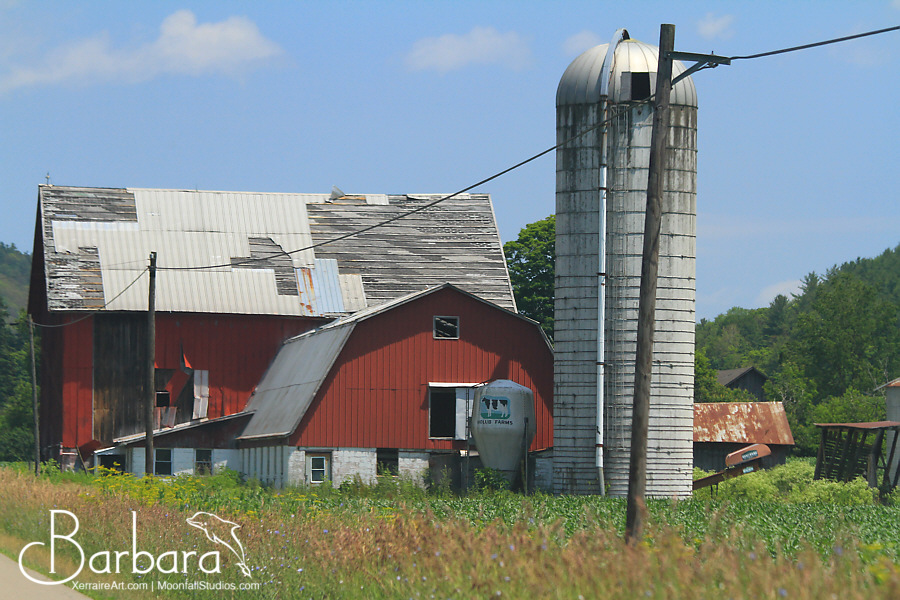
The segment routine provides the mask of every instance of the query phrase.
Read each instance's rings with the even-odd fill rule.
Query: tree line
[[[754,366],[768,377],[765,389],[767,400],[783,401],[799,453],[814,454],[819,438],[814,423],[876,421],[885,419],[885,402],[880,386],[900,376],[900,245],[874,258],[862,258],[830,268],[824,275],[808,273],[796,294],[778,296],[766,307],[754,309],[735,307],[712,320],[701,319],[696,328],[695,379],[695,402],[748,401],[753,399],[747,392],[726,388],[717,382],[716,371]],[[539,322],[552,337],[553,320],[555,220],[552,216],[522,228],[518,239],[503,245],[519,311]]]
[[[30,336],[24,308],[27,299],[31,260],[31,256],[18,250],[14,244],[8,245],[0,241],[0,461],[28,460],[33,458],[33,400],[31,378]],[[39,335],[37,329],[35,343],[39,345]],[[39,350],[35,350],[39,361]]]
[[[11,320],[4,317],[8,314],[7,304],[0,295],[0,461],[33,460],[34,450],[33,419],[33,399],[31,379],[31,362],[29,329],[24,309],[20,311],[18,318]],[[40,356],[37,348],[35,356]]]

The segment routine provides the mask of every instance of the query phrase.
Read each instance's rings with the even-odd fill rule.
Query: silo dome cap
[[[659,51],[658,47],[629,38],[626,30],[615,51],[613,65],[610,74],[609,91],[610,101],[615,103],[626,102],[634,100],[631,93],[632,73],[649,73],[650,92],[655,91]],[[610,44],[602,44],[594,47],[579,55],[567,68],[560,81],[557,94],[557,106],[572,104],[594,104],[600,101],[600,77]],[[691,78],[687,77],[673,87],[669,104],[697,107],[697,98],[695,86]],[[685,66],[679,61],[673,61],[673,78],[686,70]]]

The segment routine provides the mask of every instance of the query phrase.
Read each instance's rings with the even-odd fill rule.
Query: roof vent
[[[341,189],[336,186],[333,186],[329,199],[327,201],[329,203],[346,196],[346,195]]]

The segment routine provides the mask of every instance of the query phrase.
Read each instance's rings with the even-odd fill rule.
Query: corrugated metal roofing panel
[[[239,439],[288,435],[297,427],[353,329],[355,324],[350,323],[339,327],[333,327],[313,335],[293,339],[283,345],[248,403],[247,411],[255,411],[253,416]]]
[[[316,294],[317,310],[322,314],[338,314],[346,312],[342,296],[342,292],[339,278],[337,261],[333,259],[316,259],[314,268],[312,272],[313,284]]]
[[[365,309],[367,306],[365,292],[361,277],[357,274],[339,274],[340,283],[342,296],[346,310],[350,313]]]
[[[782,402],[737,402],[733,403],[694,403],[694,417],[693,436],[694,442],[724,442],[752,444],[757,443],[783,445],[793,445],[794,441]]]

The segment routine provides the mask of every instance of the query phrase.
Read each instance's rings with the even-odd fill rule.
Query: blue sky
[[[751,54],[900,24],[900,0],[873,2],[242,2],[34,2],[0,0],[0,241],[31,250],[37,189],[49,171],[52,184],[68,185],[328,193],[335,184],[348,193],[439,193],[456,191],[555,144],[555,88],[567,65],[584,49],[608,41],[617,28],[626,27],[634,38],[657,44],[660,23],[676,24],[676,50],[728,55]],[[763,307],[779,292],[790,292],[805,274],[860,257],[874,256],[900,243],[900,163],[897,157],[900,32],[708,70],[694,76],[699,98],[697,315],[709,319],[733,306]],[[514,239],[522,226],[554,212],[554,158],[551,154],[479,189],[492,194],[503,241]]]

